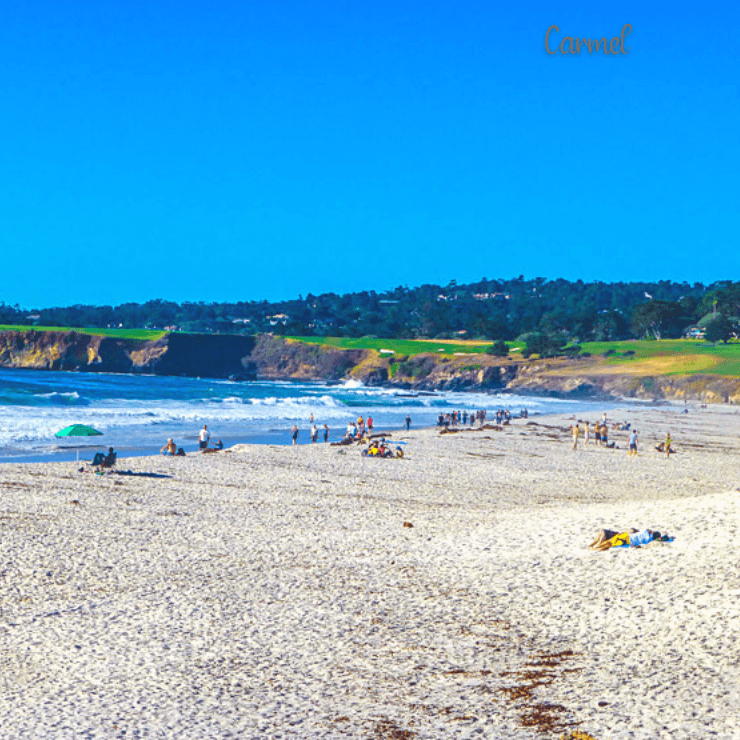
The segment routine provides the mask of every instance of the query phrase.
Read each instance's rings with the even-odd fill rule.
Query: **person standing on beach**
[[[299,433],[299,429],[298,429],[297,425],[294,424],[291,431],[292,440],[292,444],[297,446],[297,441]]]
[[[329,438],[329,431],[330,431],[327,424],[324,424],[323,431],[323,439],[324,443],[327,443]]]
[[[210,437],[210,433],[208,432],[207,425],[204,424],[203,428],[199,431],[199,448],[202,453],[208,446],[208,444]]]
[[[367,423],[367,427],[369,432],[372,432],[373,428],[373,420],[371,416],[368,416]]]
[[[590,430],[589,423],[590,422],[586,421],[584,427],[584,447],[587,447],[589,443],[590,439]]]
[[[629,456],[637,455],[637,431],[633,429],[630,433],[629,440]]]
[[[670,449],[672,441],[671,437],[670,432],[667,432],[665,442],[664,441],[666,456],[668,459],[670,455]]]
[[[412,421],[410,415],[407,415],[405,419],[405,424],[407,432],[409,429],[410,431],[411,421]]]
[[[577,448],[579,433],[579,426],[577,422],[576,424],[572,426],[573,448],[571,449],[576,450]]]
[[[312,428],[310,433],[311,441],[315,444],[318,440],[318,429],[316,425],[314,424]]]

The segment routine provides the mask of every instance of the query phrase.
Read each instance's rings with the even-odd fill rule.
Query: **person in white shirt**
[[[201,452],[207,448],[210,437],[210,433],[208,432],[207,425],[204,425],[199,434],[199,447]]]

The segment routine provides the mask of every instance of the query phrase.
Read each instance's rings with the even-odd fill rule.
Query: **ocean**
[[[188,452],[197,451],[197,433],[204,423],[209,427],[212,442],[221,439],[226,447],[239,443],[291,444],[289,429],[296,423],[300,429],[299,443],[309,443],[310,414],[320,428],[325,422],[330,428],[330,442],[341,438],[348,422],[360,416],[372,416],[377,430],[400,429],[407,414],[412,418],[412,427],[433,426],[440,411],[508,408],[516,416],[525,406],[531,416],[547,413],[584,413],[596,418],[611,407],[603,402],[564,400],[499,393],[469,392],[422,392],[366,387],[354,380],[338,384],[279,381],[233,381],[192,378],[0,369],[0,462],[89,459],[98,450],[113,446],[121,456],[156,454],[170,436]],[[74,423],[88,424],[104,434],[93,438],[55,438],[55,433]]]

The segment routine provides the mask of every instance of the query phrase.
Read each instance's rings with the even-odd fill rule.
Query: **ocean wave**
[[[42,398],[55,400],[58,399],[65,399],[71,401],[82,400],[77,391],[65,392],[55,392],[41,393],[32,394],[37,398]]]

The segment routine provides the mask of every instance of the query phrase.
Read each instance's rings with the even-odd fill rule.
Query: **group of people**
[[[484,410],[472,411],[468,412],[467,410],[459,411],[440,412],[437,421],[437,426],[443,426],[447,428],[452,427],[456,427],[460,425],[473,425],[477,422],[483,424],[486,418],[487,412]]]
[[[584,446],[589,446],[592,428],[594,433],[594,445],[603,447],[614,448],[616,443],[609,441],[609,431],[607,423],[606,412],[602,420],[594,423],[592,427],[585,421],[583,425]],[[638,431],[632,428],[630,423],[626,422],[612,424],[614,429],[629,432],[628,453],[632,457],[638,454]],[[668,456],[675,451],[672,447],[672,439],[669,431],[664,441],[657,445],[656,450]],[[573,443],[573,450],[577,450],[581,431],[580,423],[575,423],[571,428]]]
[[[199,447],[200,453],[216,452],[223,449],[223,443],[220,439],[211,447],[209,447],[210,438],[211,436],[207,426],[204,424],[198,435]],[[160,454],[168,456],[185,456],[186,454],[182,447],[178,447],[173,438],[169,438],[160,451]]]
[[[365,417],[361,415],[356,420],[348,422],[344,435],[344,440],[361,440],[367,435],[373,433],[374,423],[372,416]],[[315,422],[313,413],[309,418],[309,440],[313,443],[317,443],[321,435],[325,443],[329,441],[330,430],[327,424],[323,424],[323,428],[319,428]],[[297,424],[293,424],[290,433],[293,445],[297,445],[300,434],[300,430]],[[411,416],[407,414],[403,422],[406,429],[410,429],[412,422]]]
[[[374,440],[369,444],[367,448],[362,451],[363,456],[383,458],[402,458],[404,455],[402,447],[398,444],[396,447],[395,453],[389,446],[384,438],[379,441]]]
[[[322,428],[320,429],[315,422],[314,414],[311,412],[309,419],[309,428],[308,435],[311,443],[316,443],[319,441],[319,437],[322,435],[324,443],[328,443],[329,439],[330,430],[327,424],[324,424]],[[290,431],[292,442],[293,445],[297,445],[300,432],[298,425],[294,424]]]
[[[593,429],[593,437],[595,446],[609,447],[613,448],[615,446],[614,442],[609,443],[609,430],[605,418],[602,422],[597,421],[593,423],[593,427],[589,422],[584,422],[583,429],[584,444],[588,446],[591,440],[591,432]],[[579,438],[581,434],[581,428],[579,422],[571,426],[571,430],[573,441],[573,450],[577,449]],[[633,432],[634,436],[634,443],[636,446],[637,437],[636,432]],[[632,444],[632,434],[629,442]]]
[[[311,421],[312,425],[309,430],[309,437],[312,443],[317,443],[321,433],[323,436],[323,442],[327,443],[329,439],[329,435],[330,431],[328,425],[324,424],[321,431],[314,422],[313,424],[313,415],[311,415]],[[297,445],[300,432],[298,427],[295,423],[291,430],[292,445]]]

